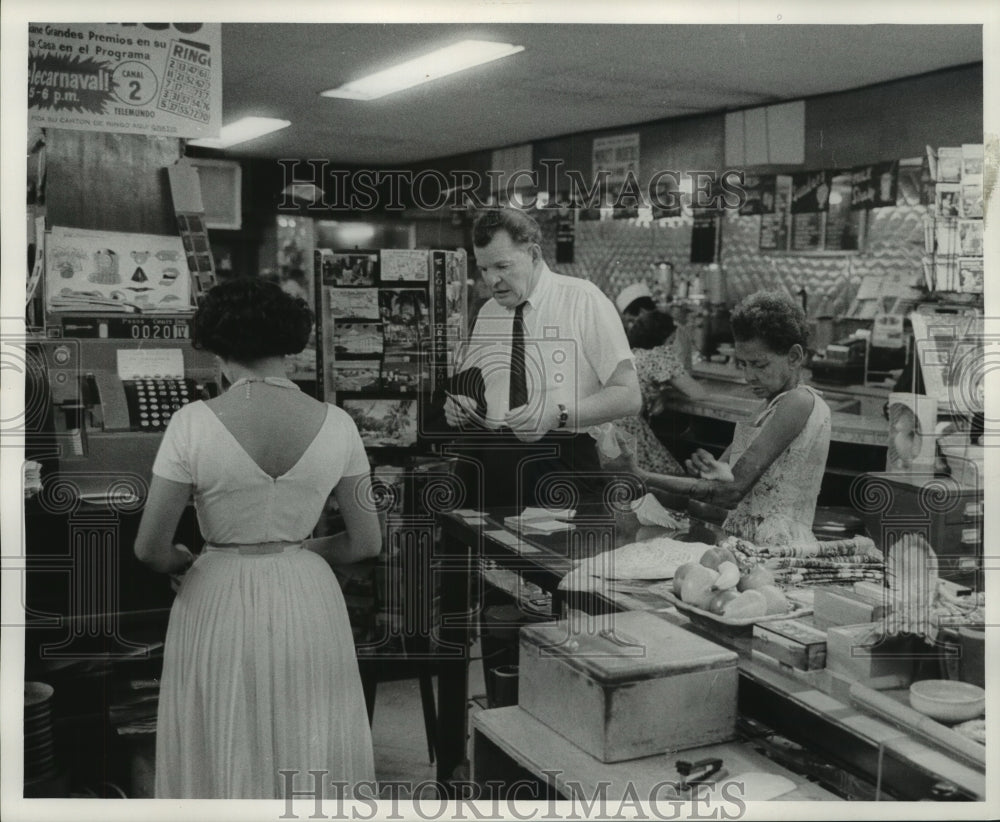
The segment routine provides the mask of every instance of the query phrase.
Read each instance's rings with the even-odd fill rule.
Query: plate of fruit
[[[795,618],[812,613],[812,609],[787,596],[766,567],[759,565],[747,570],[741,570],[734,555],[728,549],[716,546],[706,551],[698,562],[688,562],[678,567],[672,581],[659,583],[650,589],[663,596],[696,623],[727,627],[739,633],[751,633],[754,624],[770,621]]]

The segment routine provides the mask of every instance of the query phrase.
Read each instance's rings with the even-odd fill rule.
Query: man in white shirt
[[[463,445],[479,471],[462,473],[486,507],[537,505],[563,507],[567,481],[584,497],[600,491],[602,474],[594,440],[587,432],[592,426],[639,413],[642,398],[628,342],[615,306],[592,282],[553,273],[543,260],[540,227],[531,217],[517,209],[489,210],[479,217],[473,229],[477,265],[493,296],[480,310],[460,369],[482,374],[482,403],[455,390],[444,403],[448,425],[467,432]]]

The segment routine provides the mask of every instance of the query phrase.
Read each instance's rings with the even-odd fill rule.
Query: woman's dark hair
[[[734,337],[738,341],[761,340],[773,353],[786,354],[795,343],[807,348],[809,327],[802,307],[784,293],[775,291],[758,291],[744,299],[731,313],[730,322]]]
[[[651,296],[643,296],[632,301],[625,309],[622,313],[625,315],[637,315],[643,311],[653,311],[657,309],[656,303]]]
[[[192,344],[195,348],[209,351],[225,359],[241,363],[249,363],[263,358],[299,353],[304,349],[312,330],[313,314],[306,301],[286,293],[278,284],[252,277],[238,277],[214,287],[206,294],[194,316]]]
[[[483,247],[489,244],[500,230],[506,231],[514,243],[520,245],[535,243],[541,244],[542,238],[540,226],[531,216],[515,208],[498,208],[484,211],[477,217],[473,227],[473,243],[475,247]]]
[[[675,330],[675,324],[673,319],[668,313],[658,310],[653,310],[639,316],[628,331],[627,336],[631,348],[650,349],[663,344]]]

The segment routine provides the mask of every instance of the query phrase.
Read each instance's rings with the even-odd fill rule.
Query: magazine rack
[[[342,406],[355,420],[367,450],[380,460],[399,462],[416,453],[428,451],[426,438],[422,437],[425,407],[437,387],[442,386],[453,370],[457,348],[467,334],[467,256],[464,250],[387,249],[315,250],[316,361],[318,398]]]

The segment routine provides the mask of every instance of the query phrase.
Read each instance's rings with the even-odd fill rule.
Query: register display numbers
[[[47,336],[84,339],[113,339],[162,341],[190,339],[190,318],[129,316],[101,317],[86,317],[64,316],[56,326],[50,328]]]

